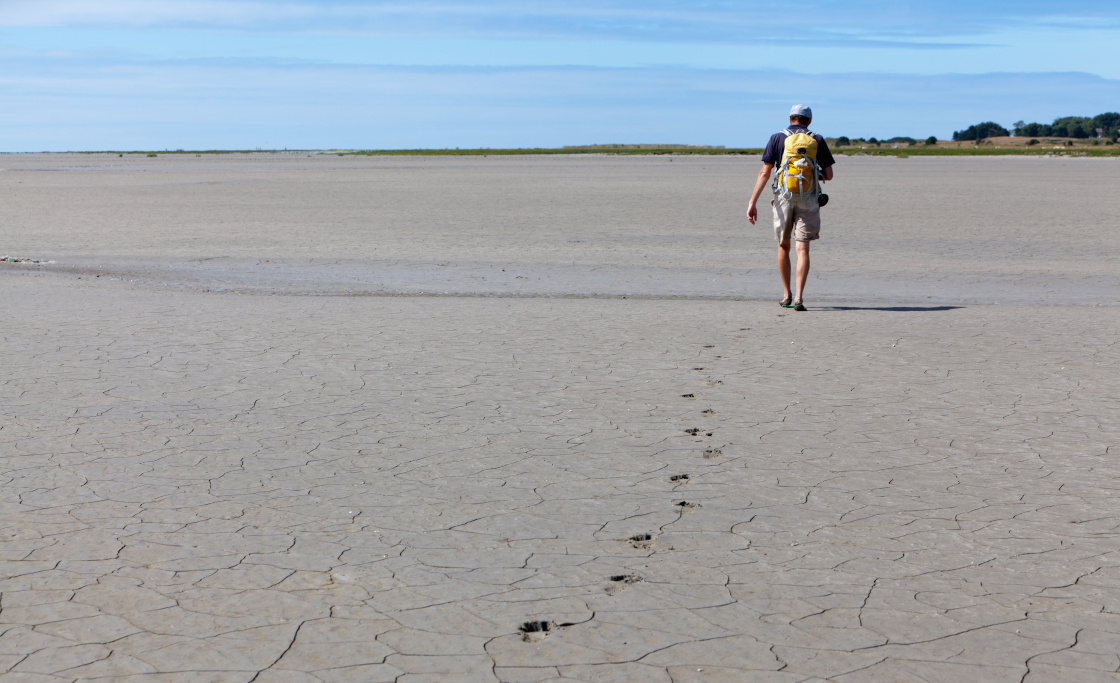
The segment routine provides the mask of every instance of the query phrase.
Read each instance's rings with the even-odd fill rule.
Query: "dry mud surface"
[[[841,158],[803,314],[778,308],[770,227],[747,227],[742,217],[758,158],[363,158],[294,154],[231,157],[0,156],[0,255],[45,262],[0,261],[0,484],[0,678],[7,681],[261,681],[1108,681],[1120,679],[1119,304],[1116,160]]]

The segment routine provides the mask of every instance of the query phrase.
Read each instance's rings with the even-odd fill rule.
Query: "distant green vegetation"
[[[885,148],[838,148],[834,153],[847,156],[892,156],[902,158],[913,156],[987,156],[1010,155],[1033,156],[1050,156],[1120,157],[1120,147],[1115,146],[1085,147],[1073,147],[1066,149],[1051,149],[1035,146],[1007,147],[970,147],[943,147]]]
[[[828,139],[829,146],[837,153],[845,155],[910,156],[1070,155],[1120,157],[1120,113],[1107,112],[1093,117],[1061,117],[1050,124],[1015,122],[1010,131],[996,122],[982,122],[953,133],[952,141],[939,141],[935,135],[922,140],[907,136],[897,136],[889,139],[836,137]],[[613,155],[761,155],[763,148],[731,148],[720,146],[673,144],[593,144],[546,148],[409,149],[379,150],[162,150],[158,154],[290,154],[354,156],[462,156],[606,154]],[[134,150],[118,154],[157,156],[156,152]]]
[[[1010,135],[1010,132],[1005,128],[994,122],[989,121],[973,125],[962,131],[953,132],[952,141],[965,141],[982,140],[991,137],[1005,137]]]
[[[510,148],[442,149],[384,150],[368,150],[347,152],[352,155],[416,155],[433,156],[452,155],[467,156],[513,155],[598,154],[637,155],[758,155],[763,152],[763,148],[728,148],[721,146],[681,145],[677,144],[597,144],[599,145],[569,146],[557,148]]]
[[[1106,138],[1115,142],[1120,136],[1120,113],[1114,112],[1108,112],[1092,117],[1066,117],[1055,119],[1052,124],[1028,123],[1019,121],[1014,124],[1012,130],[1016,136],[1029,137],[1065,137],[1078,139],[1093,138]]]
[[[1040,144],[1039,138],[1061,138],[1097,144],[1111,145],[1120,141],[1120,113],[1108,112],[1092,117],[1062,117],[1049,124],[1017,122],[1009,129],[993,121],[982,122],[953,133],[952,142],[980,142],[1002,137],[1035,138],[1034,144]],[[905,144],[911,147],[923,144],[927,147],[936,145],[939,141],[933,135],[920,142],[910,137],[895,137],[888,140],[880,140],[874,137],[863,139],[851,139],[846,136],[838,136],[835,140],[835,146],[844,147],[851,145],[864,147],[873,146]],[[1112,156],[1115,152],[1094,150],[1092,155],[1105,155]],[[1005,153],[1001,151],[986,150],[984,154]],[[967,152],[960,150],[952,154],[962,154]],[[926,150],[922,154],[937,153]],[[1051,139],[1046,142],[1063,142]],[[1007,153],[1022,153],[1017,151]]]
[[[867,139],[842,136],[826,139],[834,154],[844,155],[892,156],[902,158],[913,156],[985,156],[1004,155],[1120,157],[1120,147],[1113,138],[1092,136],[1077,138],[1054,136],[1044,132],[1028,137],[1038,124],[1015,123],[1015,138],[993,139],[995,133],[1007,131],[994,122],[985,122],[954,134],[954,141],[939,141],[934,135],[922,140],[906,136],[898,136],[882,140],[872,137]],[[295,154],[310,156],[327,155],[343,157],[352,156],[474,156],[595,154],[614,155],[762,155],[763,148],[731,148],[720,146],[669,144],[596,144],[549,148],[398,149],[386,150],[160,150],[158,155]],[[1040,130],[1056,130],[1065,125],[1067,134],[1072,121],[1083,129],[1088,121],[1106,132],[1115,133],[1120,121],[1120,114],[1103,114],[1092,118],[1065,117]],[[158,152],[139,151],[119,152],[113,150],[112,154],[156,157]],[[91,154],[107,152],[84,152]]]
[[[880,142],[873,140],[848,140],[845,146],[840,138],[827,140],[834,154],[907,157],[912,156],[984,156],[1005,155],[1120,156],[1120,146],[1104,145],[1097,147],[1077,146],[1058,150],[1048,147],[1022,145],[1018,147],[977,146],[970,144],[966,147],[938,146],[935,141],[909,142],[910,138],[896,138]],[[637,145],[597,145],[581,147],[508,149],[436,150],[370,150],[346,152],[347,155],[362,156],[444,156],[448,155],[473,156],[587,154],[638,155],[761,155],[764,150],[760,148],[738,148]],[[878,146],[890,143],[894,147]]]
[[[1010,131],[996,123],[989,121],[973,125],[964,130],[954,132],[952,139],[956,141],[981,140],[992,137],[1003,137],[1013,135],[1017,137],[1052,137],[1082,139],[1108,139],[1114,142],[1120,137],[1120,113],[1107,112],[1093,117],[1082,117],[1072,116],[1055,119],[1051,124],[1016,122]]]
[[[506,148],[434,149],[336,150],[188,150],[162,151],[158,154],[186,156],[252,154],[285,154],[355,156],[464,156],[519,155],[595,154],[638,155],[761,155],[764,148],[729,148],[722,146],[671,144],[598,144],[552,148]],[[106,154],[159,156],[155,152],[110,150],[78,152],[84,154]]]

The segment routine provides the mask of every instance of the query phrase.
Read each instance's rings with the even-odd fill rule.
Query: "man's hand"
[[[773,164],[764,162],[758,176],[749,201],[747,215],[749,221],[752,225],[756,223],[758,215],[757,203],[772,173]]]

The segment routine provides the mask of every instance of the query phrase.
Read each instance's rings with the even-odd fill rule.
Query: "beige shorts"
[[[791,235],[795,241],[809,241],[818,239],[820,230],[820,207],[815,194],[802,198],[795,198],[788,200],[779,195],[775,195],[771,202],[773,209],[775,235],[778,242],[783,243],[789,240]]]

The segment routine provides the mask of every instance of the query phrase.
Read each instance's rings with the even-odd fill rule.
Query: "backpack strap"
[[[785,163],[784,152],[782,156],[778,161],[776,171],[773,178],[772,185],[772,192],[776,195],[780,193],[779,186],[779,180],[785,167]],[[787,128],[779,131],[779,134],[782,134],[788,137],[794,133]]]

